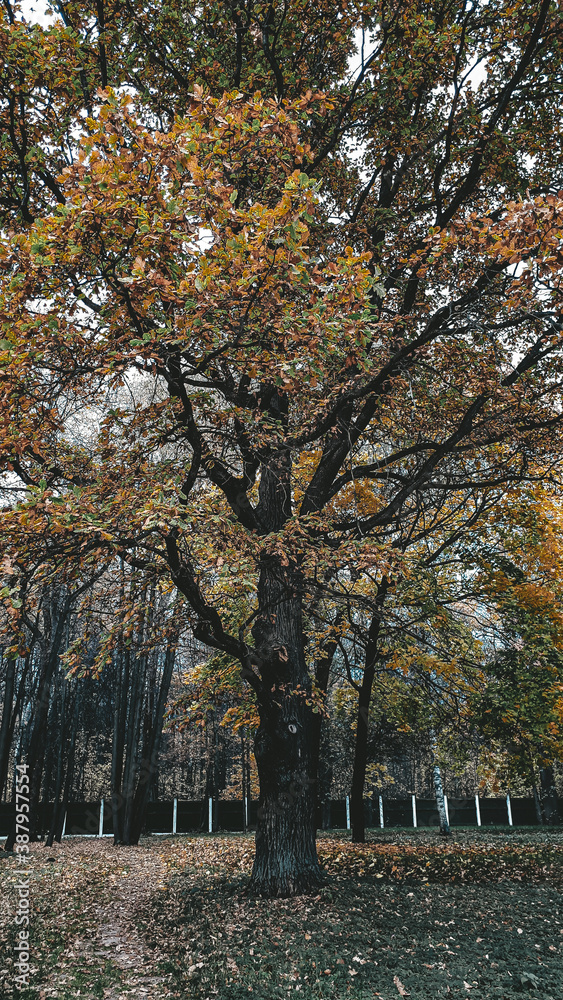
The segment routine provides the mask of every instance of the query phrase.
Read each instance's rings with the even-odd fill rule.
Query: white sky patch
[[[23,0],[20,6],[22,16],[28,22],[38,24],[44,27],[48,27],[60,19],[60,15],[44,0]]]
[[[213,236],[212,231],[206,228],[199,228],[199,234],[197,244],[199,250],[203,253],[213,245]]]
[[[351,57],[348,63],[348,71],[349,77],[353,78],[357,76],[377,48],[377,44],[371,41],[367,32],[361,29],[357,29],[354,38],[357,49],[355,55]]]
[[[101,386],[99,402],[79,403],[69,413],[64,422],[64,438],[73,445],[80,445],[88,451],[95,448],[102,426],[102,422],[113,409],[122,413],[125,423],[138,412],[156,400],[160,401],[166,394],[164,384],[153,375],[130,368],[121,374],[105,389]]]

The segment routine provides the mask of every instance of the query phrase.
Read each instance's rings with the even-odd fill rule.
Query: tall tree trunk
[[[120,844],[123,840],[123,829],[124,807],[122,793],[122,786],[124,755],[126,731],[126,713],[129,677],[129,648],[125,649],[122,634],[120,634],[114,665],[116,677],[113,716],[111,769],[112,811],[112,821],[114,844]],[[123,559],[119,562],[121,569],[119,591],[120,596],[121,622],[123,624],[125,613],[125,576]]]
[[[546,825],[557,825],[561,820],[558,797],[555,782],[553,767],[550,765],[540,769],[541,807],[543,814]]]
[[[138,754],[139,726],[141,714],[144,690],[144,678],[146,666],[145,656],[136,657],[133,672],[133,682],[129,700],[129,709],[127,719],[127,744],[123,777],[122,793],[124,813],[123,818],[123,844],[129,844],[132,830],[134,792]]]
[[[10,754],[16,729],[16,723],[18,718],[21,714],[24,701],[27,681],[34,649],[34,641],[32,640],[29,651],[24,659],[19,681],[15,704],[10,717],[9,713],[6,718],[7,724],[7,730],[5,738],[5,743],[3,751],[0,755],[0,800],[8,786],[8,771],[10,758]],[[4,724],[4,714],[3,716],[3,726]]]
[[[144,825],[151,789],[153,785],[161,739],[164,716],[174,666],[177,635],[173,635],[168,641],[165,656],[158,697],[146,736],[146,740],[143,749],[140,774],[134,800],[133,818],[130,843],[137,844]]]
[[[120,644],[116,662],[116,673],[117,677],[114,703],[111,772],[112,804],[112,816],[114,840],[115,845],[123,842],[123,828],[124,804],[122,790],[123,767],[126,731],[126,712],[129,677],[129,650],[124,650]]]
[[[2,714],[2,721],[0,727],[0,798],[1,800],[8,771],[10,751],[12,711],[15,687],[16,667],[17,662],[15,658],[5,659],[2,653],[2,661],[6,668],[4,696]]]
[[[137,773],[141,751],[141,728],[143,707],[146,697],[148,661],[148,652],[142,651],[135,659],[132,677],[132,688],[130,692],[127,721],[127,745],[124,768],[122,793],[124,805],[123,828],[123,843],[128,845],[137,842],[135,828],[135,794]],[[152,625],[154,610],[155,587],[153,582],[151,587],[143,589],[143,612],[140,623],[138,639],[142,650],[145,638]]]
[[[301,599],[296,569],[283,564],[278,558],[265,556],[262,560],[258,592],[260,614],[253,629],[260,679],[253,684],[257,693],[260,723],[255,740],[255,754],[260,781],[260,794],[255,858],[252,876],[252,888],[266,896],[288,897],[308,890],[319,884],[321,877],[315,842],[315,782],[311,776],[313,720],[312,706],[306,704],[310,685],[305,660]]]
[[[67,682],[63,677],[61,688],[61,707],[58,727],[57,758],[54,793],[54,800],[50,826],[44,846],[51,846],[52,844],[59,821],[60,805],[60,801],[63,788],[64,770],[64,757],[66,738],[67,689]]]
[[[42,671],[38,693],[33,712],[33,726],[26,755],[30,778],[29,807],[29,836],[31,841],[37,839],[39,824],[39,805],[41,786],[45,762],[45,746],[53,675],[56,667],[56,661],[47,650],[46,655],[47,662]]]
[[[200,829],[207,831],[209,822],[209,799],[212,799],[212,809],[211,824],[212,830],[214,825],[215,795],[215,788],[214,784],[215,772],[214,764],[215,748],[215,713],[214,709],[210,709],[206,714],[205,723],[205,748],[204,752],[205,764],[205,781],[201,806],[200,821]]]
[[[323,773],[324,781],[320,781],[319,764],[322,729],[324,714],[320,711],[313,714],[312,725],[312,744],[310,777],[316,784],[316,799],[322,815],[324,814],[324,800],[328,789],[326,780],[329,770],[332,775],[331,769],[325,768]],[[339,612],[334,623],[335,634],[326,642],[316,663],[315,673],[316,687],[322,695],[325,703],[331,667],[338,645],[338,638],[337,631],[344,617],[343,612]]]
[[[246,750],[244,733],[241,729],[241,777],[243,812],[243,832],[247,832],[247,819],[246,806],[248,791],[246,776]]]
[[[29,841],[36,840],[39,820],[38,811],[44,763],[44,752],[53,678],[58,664],[58,656],[63,641],[65,620],[70,604],[68,598],[63,603],[62,608],[57,606],[57,595],[49,594],[44,613],[44,634],[37,635],[40,658],[40,669],[36,693],[31,714],[31,731],[26,749],[26,761],[29,771]],[[16,827],[15,820],[4,846],[4,851],[11,851],[15,842]]]
[[[541,807],[541,803],[540,796],[538,792],[537,786],[533,783],[532,788],[534,802],[536,817],[538,824],[543,826],[545,823],[545,818]]]
[[[367,643],[363,676],[359,691],[355,747],[351,793],[351,822],[353,843],[365,843],[365,827],[364,796],[367,761],[370,703],[378,656],[378,644],[381,628],[383,606],[388,588],[388,580],[384,577],[377,593],[375,609],[371,620]]]
[[[439,817],[439,831],[442,836],[450,836],[451,832],[447,816],[440,769],[436,762],[433,766],[433,778],[437,808]]]
[[[445,800],[441,776],[440,768],[436,760],[436,754],[437,746],[434,734],[431,734],[431,741],[433,760],[432,766],[433,770],[433,781],[434,785],[437,809],[439,817],[439,831],[442,836],[450,836],[451,832],[447,816]]]
[[[65,781],[62,800],[57,823],[54,833],[55,840],[60,843],[62,838],[62,833],[73,781],[75,761],[76,744],[78,725],[79,688],[77,687],[74,697],[74,710],[70,743],[68,751]]]
[[[40,664],[39,675],[30,718],[30,734],[25,749],[25,756],[29,771],[29,837],[32,842],[36,838],[38,823],[38,807],[44,764],[44,749],[53,678],[57,670],[60,652],[63,645],[70,610],[77,598],[101,576],[106,567],[102,567],[93,578],[82,584],[71,594],[65,587],[60,590],[53,589],[44,591],[42,605],[43,631],[27,617],[25,623],[35,641],[40,653]],[[16,826],[15,820],[4,847],[4,851],[12,851],[15,842]]]
[[[44,759],[42,750],[45,740],[51,685],[52,671],[48,656],[47,661],[43,663],[38,691],[34,704],[32,718],[32,729],[29,741],[26,748],[25,761],[28,767],[29,781],[29,837],[32,842],[36,839],[38,826],[38,810]],[[17,830],[15,821],[4,845],[5,852],[13,850]]]
[[[541,805],[541,800],[536,781],[534,762],[530,751],[528,751],[528,759],[530,771],[529,771],[532,790],[537,821],[539,825],[544,825],[545,821],[545,817]]]
[[[50,829],[44,846],[51,846],[54,840],[61,842],[64,819],[67,809],[74,768],[74,761],[78,721],[79,687],[75,684],[72,691],[70,682],[65,679],[63,689],[63,701],[60,724],[59,751],[53,809]],[[70,699],[71,705],[71,713],[69,712],[67,703]],[[71,720],[67,730],[67,720],[70,716]],[[67,735],[71,737],[67,748]]]

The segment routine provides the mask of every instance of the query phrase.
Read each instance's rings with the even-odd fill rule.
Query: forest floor
[[[314,1000],[383,1000],[472,997],[476,1000],[511,1000],[528,994],[551,1000],[563,998],[563,831],[507,829],[456,830],[451,840],[442,843],[434,830],[371,831],[367,845],[351,845],[348,834],[321,834],[319,851],[327,882],[317,894],[290,900],[263,900],[247,891],[253,856],[253,835],[147,837],[136,847],[114,847],[110,839],[67,839],[51,848],[34,845],[29,860],[31,913],[30,930],[32,973],[29,989],[14,989],[18,859],[0,853],[0,996],[34,1000],[81,998],[227,1000]]]

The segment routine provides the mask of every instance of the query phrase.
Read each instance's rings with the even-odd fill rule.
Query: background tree
[[[539,822],[558,823],[560,812],[553,775],[553,764],[562,758],[562,640],[561,549],[562,543],[560,507],[557,488],[550,482],[514,492],[509,503],[495,512],[494,522],[477,547],[477,565],[488,612],[483,624],[486,683],[475,695],[472,706],[475,725],[492,745],[504,748],[504,765],[512,779],[523,778],[533,789]]]

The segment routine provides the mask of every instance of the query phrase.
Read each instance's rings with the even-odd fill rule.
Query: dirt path
[[[168,869],[160,851],[142,846],[115,848],[109,839],[69,840],[47,849],[40,845],[34,847],[30,861],[31,879],[32,921],[38,943],[32,950],[37,968],[32,980],[41,1000],[69,1000],[78,996],[83,1000],[93,1000],[102,996],[107,1000],[128,1000],[133,997],[145,1000],[161,1000],[176,996],[158,965],[167,956],[151,946],[139,932],[137,920],[149,911],[149,897],[163,888]],[[0,995],[15,995],[11,989],[12,976],[0,985]],[[10,860],[7,864],[14,867],[18,862]]]
[[[150,895],[154,892],[166,873],[166,867],[159,858],[144,858],[143,875],[131,874],[121,877],[115,884],[115,893],[110,901],[97,909],[98,927],[93,946],[95,956],[113,963],[121,972],[121,984],[105,988],[104,997],[108,1000],[120,1000],[125,997],[139,996],[152,1000],[167,994],[164,978],[154,972],[154,966],[160,956],[149,948],[136,927],[137,916],[143,913]]]

